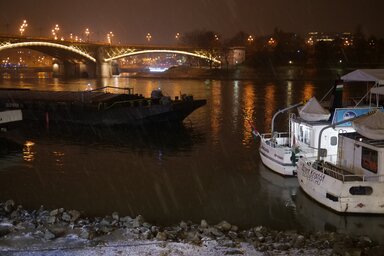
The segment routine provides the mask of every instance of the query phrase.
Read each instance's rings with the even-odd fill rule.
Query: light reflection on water
[[[254,142],[248,120],[252,120],[260,132],[270,131],[272,115],[278,110],[315,95],[320,99],[332,84],[332,80],[294,81],[221,81],[112,78],[108,79],[89,79],[65,81],[53,79],[0,80],[0,87],[10,87],[49,90],[85,90],[89,84],[94,88],[111,85],[121,87],[133,87],[135,93],[148,96],[153,89],[160,88],[172,98],[182,93],[191,94],[196,98],[207,98],[207,105],[197,110],[186,119],[180,128],[126,129],[60,126],[47,128],[33,124],[10,132],[5,135],[23,146],[21,153],[0,159],[0,200],[13,199],[26,207],[37,208],[42,204],[50,208],[61,207],[81,210],[90,215],[105,215],[117,211],[122,215],[136,216],[141,213],[149,222],[160,224],[174,224],[184,220],[199,221],[206,218],[212,224],[225,220],[242,227],[261,225],[283,229],[325,229],[330,226],[320,220],[326,215],[327,221],[338,229],[340,224],[338,215],[327,214],[327,209],[318,210],[319,206],[301,195],[296,181],[273,174],[261,164],[257,149],[258,143]],[[287,115],[283,115],[277,119],[276,130],[285,130]],[[354,216],[353,221],[359,220],[364,228],[364,218]],[[381,224],[379,219],[370,219],[370,223]],[[365,228],[355,231],[365,233]],[[309,217],[316,213],[321,215]],[[344,226],[339,229],[347,230]]]

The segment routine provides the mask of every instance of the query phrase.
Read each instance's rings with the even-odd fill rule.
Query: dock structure
[[[129,93],[110,93],[97,90],[87,91],[50,91],[16,90],[8,89],[0,90],[0,107],[7,110],[20,109],[23,114],[23,119],[48,122],[68,122],[78,124],[105,125],[139,125],[163,122],[180,122],[196,109],[206,104],[206,100],[196,100],[191,96],[173,100],[166,96],[162,96],[159,98],[147,98],[141,95],[133,94],[131,88],[125,88]]]

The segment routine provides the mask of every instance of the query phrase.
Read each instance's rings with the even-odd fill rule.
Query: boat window
[[[332,136],[330,140],[330,144],[333,146],[336,146],[337,144],[337,136]]]
[[[372,187],[366,186],[354,186],[349,189],[350,194],[355,195],[371,195],[373,191]]]
[[[361,165],[363,168],[372,172],[377,173],[378,169],[378,152],[374,150],[364,147],[362,147],[362,154],[361,161]]]
[[[308,146],[310,143],[309,139],[310,137],[310,132],[307,128],[305,131],[304,138],[304,144],[305,142]]]
[[[304,135],[303,128],[301,125],[299,128],[299,141],[303,142],[303,138],[304,136],[303,133]]]

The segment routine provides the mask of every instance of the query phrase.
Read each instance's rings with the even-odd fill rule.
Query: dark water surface
[[[123,87],[133,87],[135,92],[147,95],[155,88],[160,88],[172,98],[182,93],[193,94],[195,98],[207,98],[207,105],[197,110],[178,127],[155,127],[143,129],[56,126],[47,128],[42,124],[25,124],[21,127],[1,135],[8,140],[1,143],[3,153],[0,157],[0,200],[13,199],[26,208],[37,208],[43,205],[48,208],[62,207],[79,210],[90,216],[103,216],[116,211],[123,215],[143,215],[148,222],[160,225],[170,225],[189,220],[198,223],[205,218],[211,225],[224,220],[244,228],[261,225],[279,229],[299,229],[308,231],[331,230],[382,237],[384,233],[384,218],[379,216],[344,216],[336,214],[318,205],[303,194],[295,178],[284,178],[271,172],[262,165],[258,152],[259,143],[252,138],[248,121],[252,120],[261,132],[269,130],[272,116],[277,110],[312,96],[322,97],[332,84],[334,78],[315,75],[310,80],[225,81],[128,79],[118,78],[99,80],[74,80],[40,79],[0,80],[0,87],[27,88],[45,90],[81,90],[109,85]],[[277,130],[287,129],[286,115],[278,119]]]

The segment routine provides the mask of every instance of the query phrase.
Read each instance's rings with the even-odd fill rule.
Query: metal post
[[[338,125],[349,122],[351,122],[361,117],[367,116],[373,113],[374,112],[369,112],[366,114],[362,115],[352,118],[340,121],[330,125],[326,126],[323,128],[321,130],[319,134],[318,143],[317,161],[321,160],[320,159],[321,140],[321,139],[323,131],[329,128],[334,128]]]
[[[284,109],[280,110],[277,111],[274,115],[272,119],[271,128],[271,134],[273,134],[274,130],[274,121],[278,114],[282,113],[286,111],[299,106],[304,104],[304,102],[300,102],[300,103],[295,104],[288,107]]]

